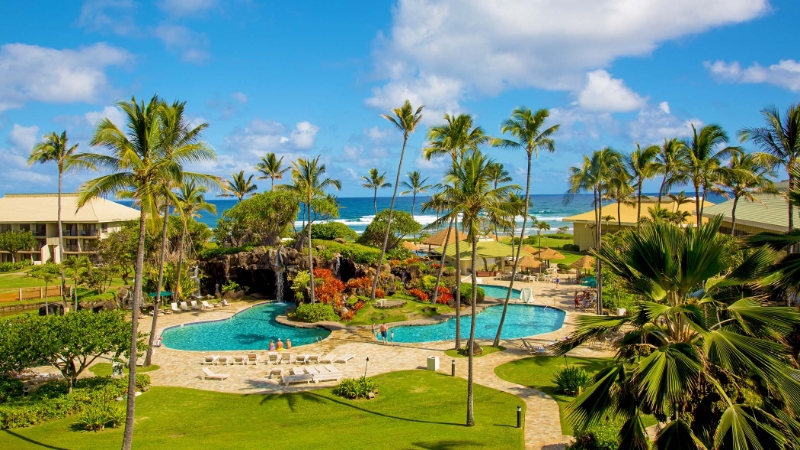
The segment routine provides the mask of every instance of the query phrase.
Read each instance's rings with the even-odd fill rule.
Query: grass
[[[368,303],[356,313],[354,319],[347,323],[350,326],[378,324],[425,318],[440,314],[454,311],[454,309],[440,304],[432,306],[429,302],[422,303],[409,296],[396,296],[389,298],[407,301],[403,307],[397,308],[383,309],[375,308],[372,303]]]
[[[523,449],[523,430],[516,428],[516,406],[526,406],[518,397],[478,385],[475,386],[475,427],[464,427],[466,400],[466,380],[428,371],[406,371],[390,373],[374,377],[379,389],[377,399],[351,401],[333,395],[330,388],[290,394],[270,395],[241,395],[168,387],[153,387],[136,401],[137,418],[134,435],[134,447],[152,449],[187,449],[234,448],[239,450],[269,448],[346,448],[350,449],[407,448],[447,449],[460,448]],[[97,433],[72,431],[76,416],[29,428],[0,431],[0,448],[29,449],[54,448],[85,449],[118,448],[122,440],[123,428],[105,430]]]
[[[99,376],[112,376],[112,363],[98,363],[93,365],[89,369],[94,375]],[[147,367],[137,367],[137,373],[145,373],[155,371],[160,369],[160,366],[153,364]],[[124,375],[129,372],[127,368],[123,368]]]
[[[553,380],[557,372],[565,365],[563,357],[545,356],[536,356],[505,363],[495,368],[496,375],[505,380],[522,385],[532,387],[549,395],[559,404],[562,433],[566,435],[573,435],[572,424],[566,419],[564,410],[574,397],[556,393],[556,387]],[[568,363],[582,368],[593,375],[613,360],[609,358],[593,358],[567,357]]]
[[[474,355],[475,358],[480,357],[488,355],[493,353],[503,351],[507,348],[503,346],[483,346],[482,348],[483,352],[479,355]],[[445,350],[445,354],[451,357],[456,358],[467,358],[466,353],[462,354],[456,349]]]

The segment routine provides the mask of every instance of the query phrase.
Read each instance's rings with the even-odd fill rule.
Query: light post
[[[451,365],[452,373],[451,371],[451,376],[454,377],[455,377],[456,369],[456,362],[453,358]]]
[[[366,378],[367,374],[369,359],[369,357],[366,357],[365,369],[365,373],[364,377]]]
[[[522,426],[522,410],[521,406],[518,406],[517,409],[517,428],[521,428]]]

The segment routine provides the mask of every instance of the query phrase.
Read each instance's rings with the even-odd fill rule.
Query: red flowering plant
[[[437,300],[436,304],[447,304],[454,299],[454,297],[451,292],[449,288],[443,286],[439,286],[438,291]]]
[[[345,310],[347,311],[343,311],[340,317],[341,321],[350,321],[354,318],[355,314],[356,311],[352,310]]]
[[[420,259],[417,257],[412,257],[410,258],[409,258],[404,261],[405,265],[415,264],[416,263],[420,262]]]
[[[428,294],[418,288],[412,288],[407,291],[409,295],[410,295],[416,298],[421,301],[427,301],[429,298]]]
[[[388,261],[388,264],[393,267],[397,266],[401,264],[401,261],[397,259],[392,259]]]
[[[381,297],[381,298],[386,296],[386,295],[385,291],[381,288],[377,288],[376,291],[376,295],[375,293],[376,298]]]
[[[341,281],[335,278],[329,269],[314,268],[313,273],[316,281],[318,280],[319,284],[315,286],[315,295],[317,300],[323,303],[330,303],[336,306],[341,306],[342,301],[341,299],[345,286]]]

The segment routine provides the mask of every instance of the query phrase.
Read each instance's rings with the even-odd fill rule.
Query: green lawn
[[[45,286],[44,280],[31,276],[27,272],[31,269],[24,269],[25,272],[16,272],[0,274],[0,292],[6,292],[12,289],[14,289]],[[49,282],[49,286],[57,285],[58,281]]]
[[[375,308],[372,303],[367,303],[362,309],[357,312],[353,320],[347,323],[349,326],[378,324],[425,318],[440,314],[454,311],[454,309],[447,306],[439,304],[433,306],[429,303],[416,301],[413,297],[402,295],[387,298],[394,299],[405,300],[406,304],[402,308],[381,309]]]
[[[558,404],[561,415],[561,421],[562,433],[566,435],[573,435],[572,425],[566,420],[564,409],[575,398],[565,395],[556,393],[556,387],[552,380],[556,374],[565,364],[564,357],[544,356],[536,356],[506,363],[495,368],[495,373],[501,378],[508,381],[537,389],[551,396]],[[567,357],[569,364],[581,367],[592,375],[607,365],[613,359],[609,358],[589,358]]]
[[[354,449],[405,448],[436,449],[475,448],[520,449],[524,446],[522,430],[516,428],[516,407],[526,405],[516,396],[475,385],[475,427],[464,427],[466,400],[466,380],[428,371],[404,371],[375,376],[379,391],[375,400],[349,401],[333,395],[330,388],[293,394],[271,395],[250,395],[228,394],[180,388],[155,387],[137,399],[137,417],[133,448],[150,449],[248,449],[277,448],[306,449],[343,448]],[[122,428],[97,432],[72,431],[75,416],[29,428],[0,431],[0,449],[96,449],[119,448],[122,438]]]
[[[506,350],[506,347],[502,346],[484,346],[482,348],[483,352],[479,355],[474,355],[474,357],[480,357],[494,353]],[[455,349],[445,350],[445,355],[455,358],[465,358],[469,357],[466,354],[462,355]]]
[[[98,363],[93,365],[89,369],[94,375],[99,376],[112,376],[112,367],[111,363]],[[147,367],[140,367],[137,369],[137,373],[145,373],[155,371],[161,368],[160,366],[153,364]],[[123,368],[124,373],[127,374],[129,369]]]

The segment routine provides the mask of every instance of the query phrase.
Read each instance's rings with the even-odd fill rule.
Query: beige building
[[[758,194],[756,202],[751,202],[744,199],[739,200],[736,209],[735,235],[739,236],[752,235],[767,231],[778,232],[786,232],[788,228],[788,206],[786,197],[780,194]],[[709,217],[715,215],[722,215],[722,221],[720,232],[729,234],[731,230],[732,218],[733,200],[729,200],[722,203],[704,209],[704,216]],[[800,223],[796,217],[795,224]]]
[[[0,233],[12,230],[30,230],[37,240],[36,248],[18,252],[17,259],[28,259],[34,262],[59,261],[57,216],[58,210],[58,194],[6,194],[0,201]],[[62,231],[65,258],[70,255],[96,252],[98,240],[107,237],[109,233],[119,230],[123,222],[139,219],[139,211],[112,201],[101,198],[92,199],[81,208],[77,207],[78,194],[62,194]],[[11,253],[0,250],[0,262],[11,261]]]
[[[608,232],[614,233],[626,229],[635,228],[637,221],[637,205],[611,203],[602,207],[601,212],[601,217],[614,217],[610,220],[601,222],[601,232],[604,236]],[[594,209],[580,214],[564,218],[563,222],[573,222],[573,242],[583,251],[596,246],[595,214]],[[671,212],[689,212],[685,223],[693,226],[696,222],[694,198],[689,201],[678,206],[674,201],[666,201],[662,199],[661,208]],[[658,201],[654,198],[643,198],[641,206],[641,217],[651,217],[648,208],[655,208]],[[713,204],[706,200],[704,208],[706,212]]]

